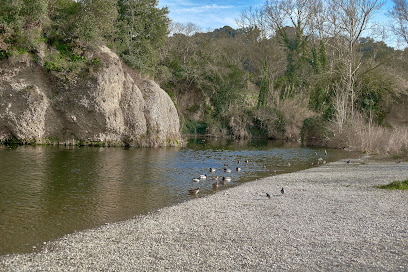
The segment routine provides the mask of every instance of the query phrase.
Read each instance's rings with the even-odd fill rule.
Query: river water
[[[209,179],[195,183],[191,179],[202,174],[232,177],[232,181],[221,187],[217,191],[262,177],[305,169],[320,158],[329,162],[356,156],[355,154],[340,150],[328,150],[327,157],[323,149],[304,148],[295,143],[259,140],[247,141],[236,141],[203,139],[190,139],[186,147],[156,149],[76,147],[34,146],[20,146],[16,147],[0,146],[0,255],[12,253],[31,252],[34,246],[38,249],[43,242],[53,240],[66,234],[112,222],[124,220],[197,197],[201,197],[218,192],[212,189],[213,180]],[[200,186],[199,196],[190,195],[187,190]],[[224,164],[228,164],[232,173],[223,173]],[[214,174],[209,172],[210,167],[218,168]],[[241,171],[235,171],[236,167],[241,167]]]

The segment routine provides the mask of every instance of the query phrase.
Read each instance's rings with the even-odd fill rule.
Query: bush
[[[190,134],[205,134],[207,131],[207,124],[203,122],[197,122],[189,120],[187,120],[184,125],[184,132]]]
[[[283,115],[281,111],[276,108],[264,107],[260,107],[262,108],[252,111],[252,121],[251,134],[254,136],[258,136],[265,137],[273,139],[281,139],[285,138],[285,134],[286,130],[285,125],[285,120]]]
[[[327,123],[322,117],[318,116],[319,117],[311,117],[304,120],[303,123],[300,134],[302,144],[304,144],[310,146],[319,146],[324,144],[324,140],[328,133],[328,131],[326,127]]]
[[[366,123],[363,117],[359,116],[355,116],[354,118],[347,121],[342,129],[340,129],[336,126],[329,126],[329,130],[332,131],[332,136],[329,145],[335,147],[347,146],[350,150],[360,151],[377,154],[381,156],[388,157],[396,156],[401,157],[408,157],[408,129],[405,127],[388,128],[376,125],[371,125]]]
[[[77,74],[85,65],[86,63],[86,58],[82,56],[75,54],[65,50],[65,47],[60,47],[61,51],[53,50],[48,51],[44,59],[44,68],[48,71],[64,72]],[[99,59],[95,59],[90,63],[93,65],[99,64]]]

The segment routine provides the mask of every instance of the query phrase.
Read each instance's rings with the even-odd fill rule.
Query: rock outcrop
[[[35,63],[28,57],[21,57],[18,61],[8,60],[0,63],[0,141],[5,141],[11,139],[24,143],[57,144],[75,144],[129,146],[147,146],[152,147],[178,145],[181,140],[179,119],[177,111],[171,98],[154,81],[137,77],[121,63],[120,58],[106,47],[102,47],[96,54],[99,61],[97,69],[86,72],[71,80],[62,80],[51,73],[45,71],[41,65]]]

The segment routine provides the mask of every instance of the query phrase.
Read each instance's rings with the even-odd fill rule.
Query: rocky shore
[[[408,271],[408,192],[377,189],[375,185],[387,184],[395,180],[404,180],[408,178],[408,163],[384,162],[361,160],[353,160],[349,163],[341,161],[293,173],[274,176],[244,184],[206,197],[202,197],[126,221],[68,235],[54,242],[49,242],[41,251],[28,254],[0,256],[0,271],[280,271],[284,270],[297,271]],[[286,188],[283,195],[280,191],[282,187]]]

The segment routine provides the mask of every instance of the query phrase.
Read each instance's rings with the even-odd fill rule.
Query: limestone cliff
[[[0,141],[11,139],[26,143],[77,144],[148,146],[152,147],[174,145],[179,144],[181,139],[178,113],[171,98],[154,81],[134,76],[131,71],[122,64],[118,56],[112,52],[107,47],[103,47],[95,54],[99,61],[97,69],[88,71],[71,80],[63,80],[49,72],[45,71],[41,65],[34,62],[28,57],[21,57],[18,61],[8,60],[0,63]]]

